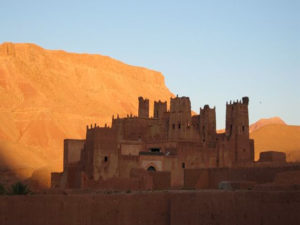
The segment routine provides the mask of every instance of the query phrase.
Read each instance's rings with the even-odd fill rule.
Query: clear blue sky
[[[200,107],[207,103],[217,107],[217,124],[219,128],[224,127],[225,119],[225,104],[227,100],[236,99],[245,96],[250,96],[250,121],[253,122],[262,117],[280,116],[289,124],[300,124],[300,0],[231,0],[181,1],[157,0],[145,1],[141,0],[131,1],[74,1],[54,0],[50,1],[0,0],[0,42],[8,41],[17,42],[32,42],[49,49],[62,49],[75,52],[97,53],[110,56],[126,63],[145,67],[160,71],[165,75],[167,85],[174,94],[185,95],[191,98],[193,110],[198,112]]]

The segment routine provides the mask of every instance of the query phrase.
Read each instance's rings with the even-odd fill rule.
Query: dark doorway
[[[151,166],[146,170],[149,171],[155,172],[157,170],[152,166]]]

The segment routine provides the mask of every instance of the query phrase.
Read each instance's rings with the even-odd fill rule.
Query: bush
[[[30,191],[28,187],[26,187],[28,186],[20,182],[18,182],[16,183],[11,186],[11,193],[9,194],[16,195],[26,195],[30,193]]]
[[[3,185],[1,183],[0,186],[0,195],[2,195],[6,194],[6,191]]]

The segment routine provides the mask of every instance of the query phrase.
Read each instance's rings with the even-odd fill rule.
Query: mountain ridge
[[[166,86],[164,76],[159,72],[142,67],[132,66],[110,57],[96,54],[72,53],[60,50],[47,50],[35,44],[25,43],[2,43],[0,47],[0,121],[3,126],[0,129],[0,153],[0,165],[8,165],[14,169],[19,169],[19,165],[31,167],[35,169],[46,166],[53,165],[55,170],[60,170],[62,165],[63,138],[84,138],[86,125],[96,123],[102,125],[110,121],[113,114],[123,116],[132,113],[137,114],[137,100],[139,95],[148,98],[152,101],[161,99],[167,101],[174,96]],[[25,159],[19,159],[21,154]],[[25,153],[29,153],[26,160]]]

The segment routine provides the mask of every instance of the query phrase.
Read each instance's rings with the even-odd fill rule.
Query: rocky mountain
[[[107,56],[87,54],[78,54],[57,50],[47,50],[33,44],[23,44],[3,43],[0,47],[0,158],[0,170],[13,169],[18,175],[27,176],[38,168],[45,167],[52,165],[53,169],[60,170],[62,166],[63,138],[84,138],[86,125],[96,123],[101,125],[110,120],[113,114],[123,116],[130,113],[137,114],[137,96],[144,96],[152,100],[168,100],[173,95],[165,85],[164,78],[161,73],[141,67],[128,65]]]

